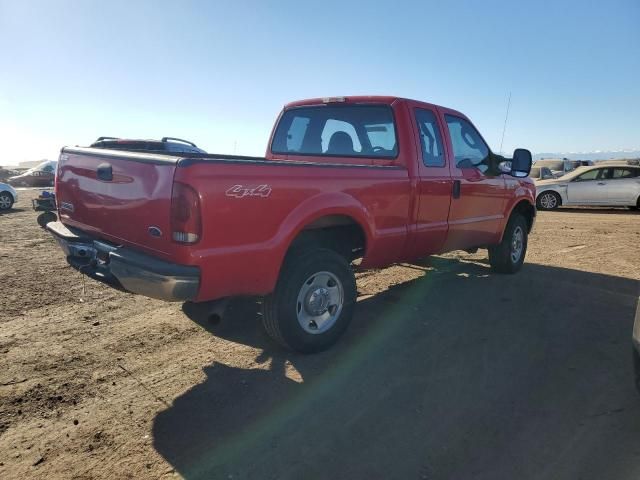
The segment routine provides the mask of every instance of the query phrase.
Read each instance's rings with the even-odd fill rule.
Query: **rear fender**
[[[349,217],[361,227],[364,232],[366,245],[370,246],[374,236],[375,228],[374,218],[368,210],[352,196],[341,192],[333,192],[329,193],[322,193],[309,198],[296,207],[281,224],[276,238],[284,239],[278,244],[277,251],[281,265],[289,248],[298,235],[309,225],[323,217],[338,215]],[[365,258],[369,249],[365,250]]]

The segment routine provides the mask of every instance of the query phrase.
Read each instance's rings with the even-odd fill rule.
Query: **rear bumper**
[[[196,267],[173,264],[130,249],[99,240],[93,239],[82,232],[70,229],[60,222],[50,222],[46,227],[56,240],[66,255],[68,263],[80,272],[115,288],[157,299],[173,302],[195,300],[200,285],[200,270]]]

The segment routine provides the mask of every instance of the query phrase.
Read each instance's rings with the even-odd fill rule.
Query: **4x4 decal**
[[[229,188],[226,192],[226,196],[239,198],[250,197],[268,197],[271,193],[271,188],[268,184],[263,184],[253,187],[249,187],[241,185],[235,185]]]

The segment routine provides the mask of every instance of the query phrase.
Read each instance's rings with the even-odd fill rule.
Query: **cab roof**
[[[375,95],[371,96],[344,96],[322,97],[300,100],[288,103],[284,107],[285,110],[291,108],[306,106],[329,104],[347,104],[351,103],[358,104],[366,103],[379,104],[385,104],[392,105],[396,102],[414,102],[430,108],[436,107],[447,110],[449,112],[458,114],[464,117],[464,114],[453,109],[422,101],[394,96],[384,96]]]

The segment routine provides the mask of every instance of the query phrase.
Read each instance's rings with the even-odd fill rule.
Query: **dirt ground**
[[[640,399],[633,387],[630,338],[640,287],[640,214],[622,210],[574,209],[539,213],[523,271],[512,277],[491,274],[483,250],[474,255],[457,253],[358,275],[359,303],[352,326],[338,345],[323,354],[304,356],[280,350],[261,332],[258,301],[244,298],[230,304],[224,320],[216,325],[180,304],[169,304],[120,292],[86,279],[67,266],[53,239],[36,225],[36,214],[28,208],[35,191],[22,191],[16,210],[0,216],[0,478],[143,478],[280,479],[640,479]]]

